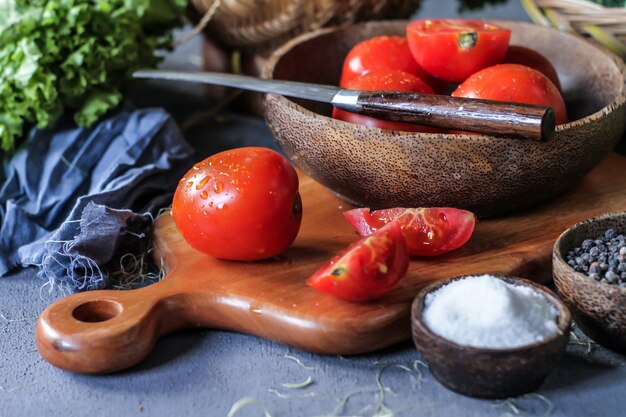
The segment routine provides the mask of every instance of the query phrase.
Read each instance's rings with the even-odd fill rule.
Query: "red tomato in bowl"
[[[472,75],[466,80],[453,92],[452,96],[484,99],[508,102],[516,102],[530,104],[551,106],[555,112],[557,124],[567,123],[567,113],[564,101],[557,87],[542,73],[526,66],[515,64],[502,64],[484,69]]]
[[[547,58],[538,52],[532,49],[515,45],[510,45],[503,62],[508,63],[524,65],[534,69],[545,75],[560,91],[561,89],[559,78],[557,73],[554,67]]]
[[[358,208],[343,213],[348,222],[363,236],[370,235],[391,222],[399,223],[407,243],[408,254],[416,256],[436,256],[457,249],[466,243],[472,235],[476,221],[474,214],[468,211],[454,208],[395,208],[372,211],[368,208]]]
[[[390,70],[375,70],[367,73],[354,79],[348,83],[346,88],[354,90],[381,90],[433,94],[433,90],[422,80],[406,72]],[[333,118],[349,122],[383,129],[413,132],[440,132],[441,130],[437,128],[410,123],[389,121],[349,112],[335,108],[334,107],[332,115]]]
[[[405,241],[400,226],[397,222],[392,222],[369,236],[364,237],[336,255],[313,274],[307,281],[307,285],[319,290],[350,301],[365,301],[381,297],[393,289],[406,274],[409,264],[409,260]]]
[[[425,71],[438,78],[450,82],[461,82],[473,73],[479,70],[502,62],[507,51],[511,33],[509,29],[503,28],[484,21],[464,19],[427,19],[413,21],[407,27],[407,41],[414,58]]]
[[[198,163],[181,179],[174,196],[172,206],[172,215],[179,232],[192,247],[211,256],[224,259],[248,261],[270,258],[283,252],[291,245],[299,230],[302,214],[302,206],[298,188],[298,178],[295,170],[286,158],[271,149],[256,147],[246,147],[220,152]]]
[[[344,61],[340,83],[340,87],[347,88],[349,82],[358,77],[369,72],[379,70],[399,70],[416,76],[425,82],[432,88],[437,91],[443,91],[444,83],[430,75],[419,66],[413,57],[409,49],[406,39],[398,36],[378,36],[359,43],[349,52]]]

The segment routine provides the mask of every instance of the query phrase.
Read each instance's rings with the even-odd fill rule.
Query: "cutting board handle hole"
[[[73,310],[72,315],[76,320],[83,322],[95,323],[96,322],[103,322],[112,319],[117,316],[122,312],[122,306],[117,302],[109,300],[96,300],[92,301],[89,301],[78,306]]]

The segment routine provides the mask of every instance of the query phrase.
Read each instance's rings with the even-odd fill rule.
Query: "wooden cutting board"
[[[178,233],[169,214],[158,219],[156,227],[156,257],[169,272],[164,280],[146,288],[130,291],[96,291],[76,294],[57,301],[43,312],[37,324],[36,335],[38,348],[43,357],[54,365],[71,371],[93,373],[110,372],[130,367],[143,359],[149,353],[158,337],[178,329],[196,326],[234,330],[281,342],[309,351],[332,354],[356,354],[383,348],[410,337],[409,311],[411,302],[419,290],[432,281],[458,275],[492,273],[525,277],[542,282],[551,279],[551,249],[558,235],[576,222],[605,212],[626,210],[626,158],[613,153],[586,177],[578,187],[560,198],[535,209],[510,216],[480,221],[469,243],[457,251],[439,257],[412,260],[408,274],[397,289],[380,300],[361,304],[344,301],[305,286],[305,280],[330,257],[360,237],[343,219],[342,212],[352,208],[307,177],[301,175],[301,191],[304,213],[301,230],[293,246],[280,258],[258,262],[234,262],[214,259],[191,248]]]

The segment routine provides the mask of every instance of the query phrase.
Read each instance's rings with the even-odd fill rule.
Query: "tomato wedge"
[[[511,34],[510,30],[484,21],[465,19],[428,19],[412,21],[407,27],[407,40],[412,54],[419,65],[427,72],[440,79],[451,82],[461,82],[476,71],[502,62],[507,51]]]
[[[358,208],[343,213],[348,222],[363,236],[368,236],[391,222],[396,222],[400,224],[407,243],[408,254],[416,256],[436,256],[457,249],[466,243],[472,235],[476,221],[474,214],[468,211],[454,208],[395,208],[372,211],[368,208]]]
[[[406,243],[399,222],[392,222],[368,236],[364,237],[336,255],[312,275],[307,281],[307,285],[319,290],[350,301],[366,301],[381,297],[393,289],[406,274],[409,263]]]

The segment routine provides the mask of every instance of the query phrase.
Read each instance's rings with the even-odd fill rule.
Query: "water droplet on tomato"
[[[189,181],[186,183],[186,187],[189,188],[193,185],[193,181]]]
[[[200,190],[200,189],[204,188],[210,179],[210,176],[205,176],[199,181],[195,188],[197,189],[195,190]]]
[[[198,164],[197,164],[193,166],[193,170],[200,170],[200,166],[199,168]]]
[[[216,182],[218,183],[214,184],[214,191],[219,194],[220,193],[223,191],[224,186],[222,182]]]
[[[218,209],[223,209],[225,206],[225,204],[223,203],[219,203],[217,206]]]
[[[202,191],[200,195],[202,199],[206,200],[208,198],[208,194],[207,191]]]

